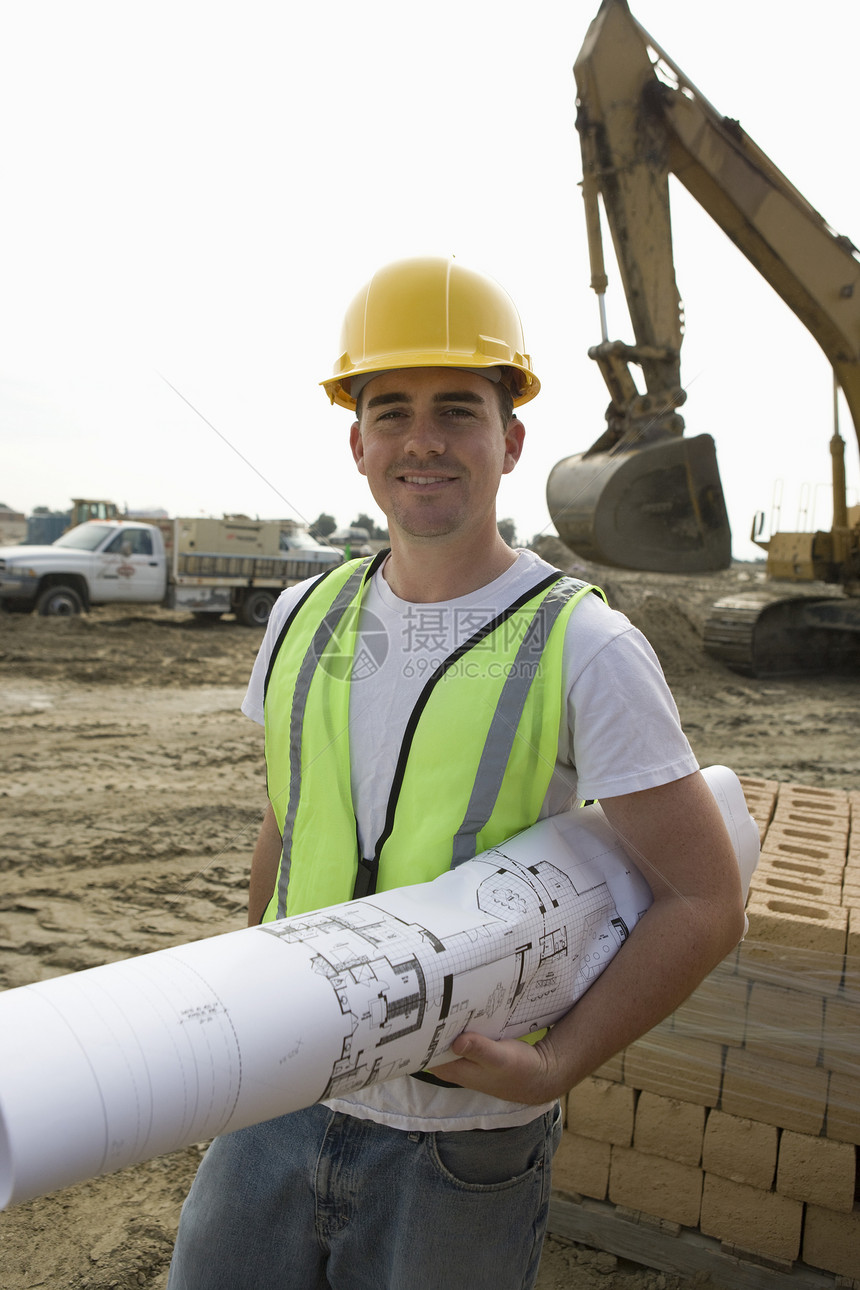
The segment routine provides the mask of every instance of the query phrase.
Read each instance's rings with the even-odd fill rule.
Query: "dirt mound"
[[[671,686],[682,679],[696,678],[701,684],[721,685],[725,683],[725,667],[705,654],[700,630],[678,602],[648,593],[628,615],[630,619],[647,637],[659,659],[664,672]]]
[[[764,576],[755,566],[734,566],[729,570],[707,575],[667,575],[603,567],[582,561],[556,537],[542,538],[537,548],[543,558],[573,576],[593,583],[602,589],[610,605],[624,614],[645,634],[658,656],[670,685],[679,679],[697,677],[702,684],[724,682],[725,668],[705,654],[702,643],[704,620],[712,604],[731,591],[746,589]]]

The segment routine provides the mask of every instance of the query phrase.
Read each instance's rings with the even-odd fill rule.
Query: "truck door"
[[[164,597],[166,574],[164,558],[155,550],[151,532],[144,528],[123,528],[116,533],[101,550],[95,553],[95,565],[93,581],[94,602],[124,601],[145,603],[161,601]]]

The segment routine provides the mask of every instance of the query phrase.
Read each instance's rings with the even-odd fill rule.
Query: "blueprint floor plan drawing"
[[[441,1060],[458,1034],[469,1028],[501,1039],[537,1030],[559,1015],[559,1000],[565,1000],[564,1012],[592,981],[629,933],[604,880],[585,865],[571,875],[546,860],[527,867],[506,856],[504,846],[469,864],[466,878],[476,913],[467,926],[441,936],[427,925],[427,908],[415,913],[422,921],[407,922],[379,896],[266,926],[268,934],[290,941],[298,939],[315,951],[311,969],[328,981],[344,1019],[342,1049],[319,1101],[417,1069]],[[651,900],[643,883],[641,912]],[[633,882],[630,864],[624,860],[624,878]]]
[[[0,997],[0,1208],[351,1091],[427,1068],[444,1060],[455,1037],[468,1028],[494,1038],[514,1038],[543,1028],[564,1015],[609,962],[651,902],[650,890],[598,807],[589,807],[546,820],[433,881],[5,991]],[[725,767],[703,772],[724,814],[748,888],[758,851],[758,829],[748,814],[739,782]]]

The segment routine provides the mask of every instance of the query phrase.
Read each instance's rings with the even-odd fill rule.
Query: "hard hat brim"
[[[509,362],[500,362],[498,358],[482,360],[480,355],[463,355],[462,362],[453,362],[451,353],[447,351],[434,355],[423,353],[393,355],[382,357],[371,368],[364,364],[347,369],[338,375],[321,382],[321,386],[325,389],[331,403],[355,411],[356,400],[349,390],[350,376],[376,374],[391,370],[404,370],[418,368],[462,369],[475,371],[481,368],[502,368],[504,373],[503,380],[512,395],[514,407],[519,407],[533,399],[540,391],[540,382],[528,366]]]

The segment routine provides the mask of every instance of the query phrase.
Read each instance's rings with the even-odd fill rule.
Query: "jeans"
[[[536,1279],[549,1208],[551,1160],[562,1134],[559,1107],[524,1126],[500,1129],[428,1133],[402,1131],[316,1106],[216,1139],[207,1152],[184,1205],[167,1290],[530,1290]]]

